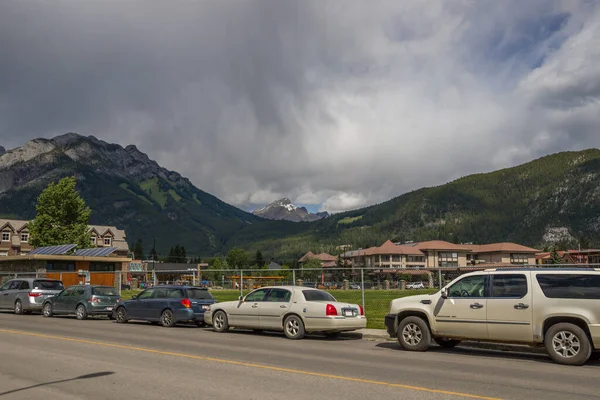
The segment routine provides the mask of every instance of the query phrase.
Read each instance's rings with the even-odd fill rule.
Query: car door
[[[172,289],[160,288],[156,288],[154,294],[151,299],[147,301],[147,306],[145,310],[145,318],[147,318],[155,320],[159,320],[163,309],[165,308],[168,302],[167,291],[173,291]]]
[[[11,310],[14,306],[22,281],[20,280],[12,280],[6,291],[3,293],[4,303],[4,307]]]
[[[67,302],[71,295],[75,287],[71,286],[66,289],[57,295],[53,302],[53,312],[56,313],[65,313],[67,308]]]
[[[0,308],[5,309],[3,308],[8,308],[7,304],[8,304],[7,300],[8,296],[9,295],[8,290],[11,285],[13,281],[11,280],[10,280],[5,283],[4,283],[0,289]]]
[[[138,297],[134,300],[129,301],[127,304],[127,310],[129,318],[140,319],[145,319],[148,314],[147,310],[149,303],[154,295],[155,289],[151,288],[152,289],[147,289],[140,293]]]
[[[70,296],[67,297],[66,310],[66,311],[70,313],[74,313],[76,309],[78,303],[84,299],[85,295],[85,287],[83,286],[76,286],[72,292]]]
[[[489,279],[488,274],[481,274],[464,277],[447,288],[448,298],[442,298],[434,313],[437,334],[443,336],[459,338],[484,339],[488,338],[486,317],[487,307],[487,300],[489,289],[488,283]]]
[[[282,318],[289,309],[291,305],[292,294],[289,290],[283,289],[272,289],[266,296],[264,300],[260,305],[259,310],[259,324],[261,329],[273,329],[280,330],[282,327]]]
[[[530,273],[498,273],[490,275],[491,283],[491,293],[487,303],[487,329],[490,340],[498,340],[520,342],[530,342],[533,340],[532,313],[532,292],[530,283]]]
[[[243,327],[256,328],[260,327],[259,320],[259,309],[269,289],[258,289],[248,294],[242,301],[240,301],[234,309],[229,312],[230,325],[236,327]]]

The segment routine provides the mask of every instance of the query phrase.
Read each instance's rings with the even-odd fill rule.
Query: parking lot
[[[276,397],[326,399],[400,398],[407,399],[502,398],[586,399],[598,397],[600,362],[594,361],[583,367],[570,367],[553,364],[545,355],[521,354],[460,348],[450,351],[435,348],[426,353],[410,353],[401,351],[396,343],[349,339],[328,340],[317,336],[300,341],[289,341],[279,334],[260,334],[233,331],[222,335],[194,326],[180,326],[168,329],[144,323],[117,324],[105,319],[81,321],[66,317],[48,319],[38,315],[24,316],[0,313],[0,397],[8,399],[88,399],[103,398],[162,399],[175,396],[182,399],[213,398],[272,398]]]

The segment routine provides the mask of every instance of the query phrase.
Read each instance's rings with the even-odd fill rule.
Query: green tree
[[[257,250],[255,256],[255,258],[253,262],[254,266],[259,269],[262,269],[266,264],[263,257],[262,252],[259,250]]]
[[[321,261],[315,258],[310,258],[303,263],[302,268],[302,277],[307,281],[313,282],[319,279],[322,273],[323,268]]]
[[[133,250],[135,258],[142,260],[145,258],[144,253],[143,244],[142,239],[138,239],[135,244],[134,246],[134,250]]]
[[[31,236],[31,245],[35,247],[76,243],[81,248],[90,247],[90,240],[87,230],[91,212],[89,208],[76,190],[76,180],[74,176],[63,178],[57,183],[52,182],[38,197],[36,208],[37,214],[34,220],[30,223],[29,228]]]
[[[554,247],[550,255],[550,263],[553,264],[561,264],[564,262],[558,253],[558,252],[556,247]]]
[[[227,254],[226,261],[229,266],[235,269],[243,269],[248,267],[250,263],[250,256],[243,249],[237,248],[232,248]]]

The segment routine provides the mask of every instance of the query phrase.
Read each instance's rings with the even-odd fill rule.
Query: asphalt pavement
[[[193,326],[164,328],[144,323],[117,324],[105,319],[80,321],[67,317],[46,319],[38,315],[19,316],[0,312],[0,399],[145,399],[273,399],[281,397],[288,399],[522,399],[583,399],[600,398],[600,362],[594,361],[583,367],[570,367],[553,364],[546,355],[465,348],[446,350],[436,347],[425,353],[403,352],[395,342],[347,338],[332,340],[316,336],[293,342],[278,334],[258,334],[250,332],[232,332],[221,334]]]

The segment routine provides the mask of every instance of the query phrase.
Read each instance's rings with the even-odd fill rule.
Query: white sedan
[[[315,332],[323,333],[330,337],[336,337],[342,332],[358,330],[366,327],[367,322],[363,308],[359,305],[339,302],[329,293],[316,289],[299,286],[277,286],[257,289],[236,301],[224,302],[213,304],[204,312],[204,322],[212,326],[216,332],[226,332],[230,327],[272,331],[283,331],[289,339],[302,339],[306,333]]]

